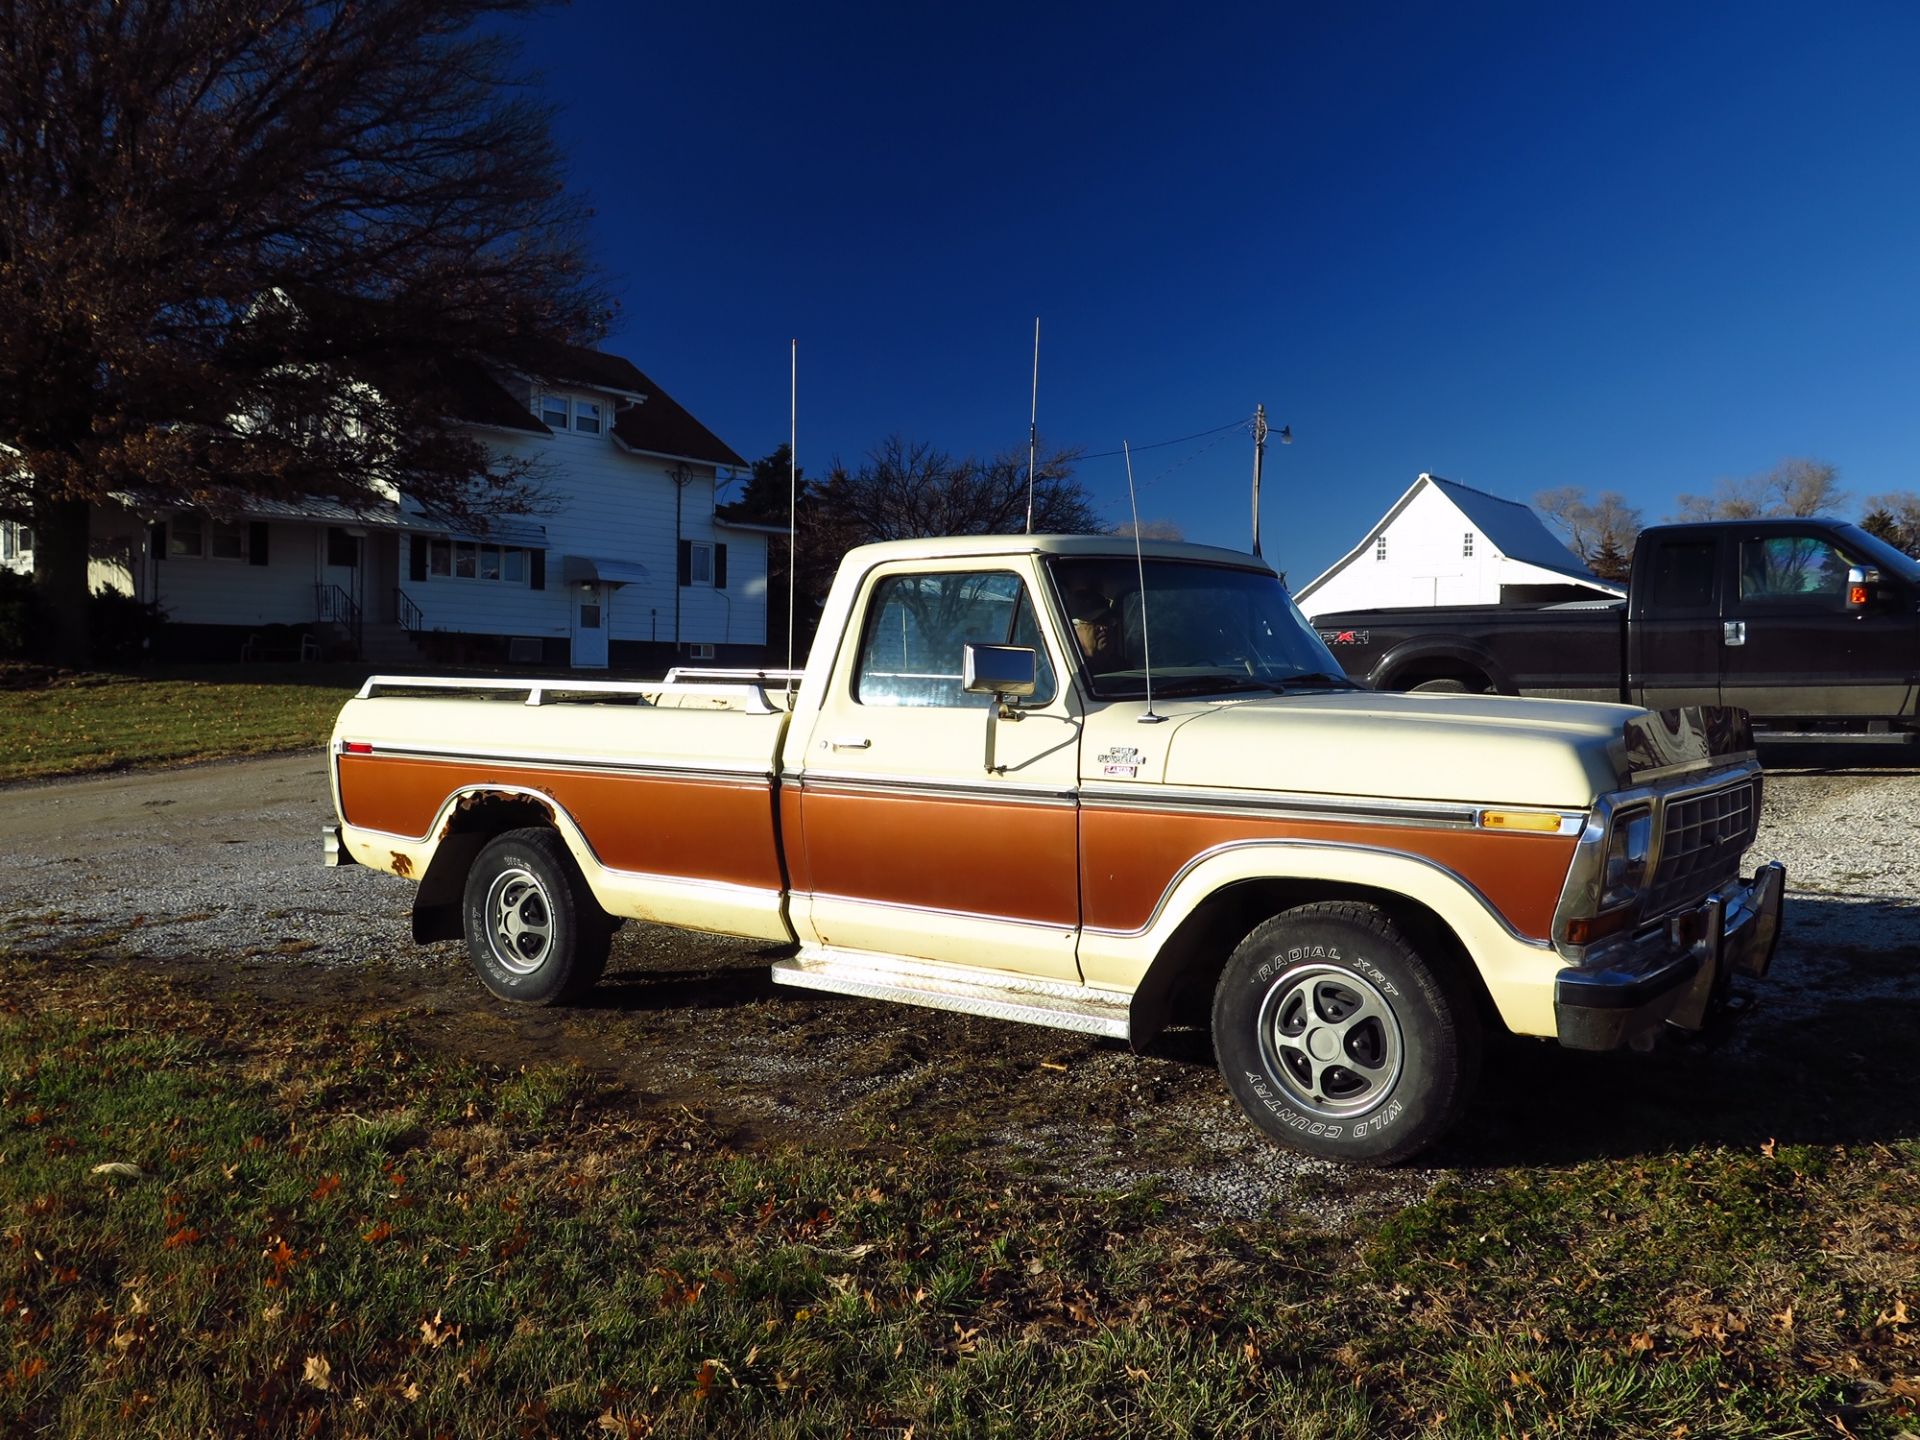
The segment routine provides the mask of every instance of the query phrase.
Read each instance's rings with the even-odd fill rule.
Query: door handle
[[[1745,621],[1723,621],[1723,636],[1725,645],[1732,647],[1745,645],[1747,637]]]
[[[835,750],[850,749],[865,749],[870,748],[872,743],[870,738],[853,736],[832,737],[823,742],[825,746]]]

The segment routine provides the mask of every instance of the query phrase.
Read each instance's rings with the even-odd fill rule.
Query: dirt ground
[[[207,993],[241,997],[264,1013],[304,1006],[398,1024],[416,1044],[508,1063],[575,1062],[620,1080],[640,1110],[690,1106],[748,1144],[840,1148],[943,1147],[1036,1181],[1088,1191],[1146,1186],[1201,1221],[1279,1212],[1298,1222],[1337,1224],[1383,1211],[1429,1188],[1442,1173],[1625,1156],[1694,1146],[1890,1140],[1920,1133],[1911,1099],[1920,1083],[1920,848],[1911,843],[1920,772],[1843,758],[1771,770],[1757,859],[1782,857],[1790,867],[1789,928],[1758,1008],[1721,1044],[1669,1045],[1653,1055],[1583,1056],[1531,1041],[1494,1046],[1475,1106],[1455,1138],[1420,1167],[1384,1173],[1347,1172],[1274,1149],[1238,1117],[1216,1076],[1205,1035],[1175,1030],[1141,1056],[1116,1043],[969,1017],[776,988],[768,978],[769,947],[630,923],[617,938],[608,978],[585,1005],[565,1012],[518,1009],[492,1000],[470,974],[460,945],[413,946],[406,936],[410,886],[387,875],[321,867],[319,830],[330,814],[319,756],[305,755],[0,789],[0,948],[78,963],[158,966]]]

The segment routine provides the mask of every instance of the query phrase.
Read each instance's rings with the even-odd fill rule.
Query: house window
[[[711,585],[713,577],[712,566],[713,553],[711,544],[695,542],[690,546],[689,583],[693,585]]]
[[[245,560],[247,556],[247,531],[242,523],[215,521],[209,526],[209,553],[211,558],[221,560]]]
[[[526,583],[529,567],[526,550],[476,542],[435,539],[429,542],[427,572],[430,578],[451,578],[522,585]]]
[[[1387,537],[1383,534],[1376,539],[1375,556],[1376,561],[1385,561],[1387,557]]]
[[[597,403],[577,399],[574,403],[574,428],[581,433],[599,434],[601,427],[601,406]]]
[[[551,428],[563,430],[569,427],[569,402],[564,396],[542,395],[539,402],[539,412],[541,420]]]
[[[206,517],[196,514],[176,514],[168,527],[167,542],[167,553],[170,557],[183,558],[203,558],[206,552]]]
[[[31,527],[21,523],[9,521],[0,523],[0,561],[12,561],[31,563],[33,556],[34,543]]]
[[[1462,551],[1463,557],[1471,558],[1474,553],[1474,532],[1465,532],[1463,539],[1463,547]]]

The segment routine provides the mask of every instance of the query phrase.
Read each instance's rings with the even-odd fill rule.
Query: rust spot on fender
[[[403,852],[397,850],[392,852],[392,867],[393,873],[402,878],[409,878],[413,869],[413,863],[410,857]]]

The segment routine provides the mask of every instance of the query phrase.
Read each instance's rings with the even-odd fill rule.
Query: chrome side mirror
[[[992,695],[1002,698],[1031,696],[1037,688],[1037,653],[1032,647],[970,643],[963,646],[963,687],[967,693]]]
[[[998,773],[1003,767],[996,765],[995,748],[998,721],[1003,718],[1017,720],[1020,713],[1006,704],[1010,698],[1031,696],[1037,688],[1037,651],[1031,647],[966,642],[963,647],[963,688],[967,693],[991,695],[994,701],[988,708],[984,761],[987,773]]]

